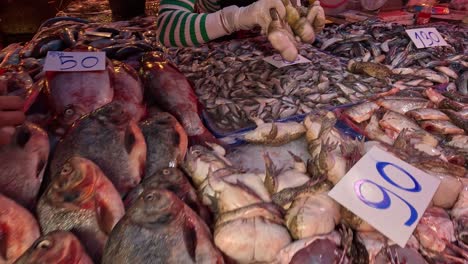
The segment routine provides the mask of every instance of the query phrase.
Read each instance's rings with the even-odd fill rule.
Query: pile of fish
[[[222,253],[214,246],[209,227],[212,214],[202,206],[185,175],[177,169],[184,160],[188,144],[204,144],[217,141],[203,125],[199,115],[199,106],[191,84],[160,51],[142,52],[134,62],[137,69],[124,62],[107,58],[105,70],[88,72],[61,72],[35,73],[39,80],[34,83],[33,76],[17,65],[8,65],[2,72],[2,88],[8,93],[30,98],[30,91],[40,83],[45,89],[36,89],[35,105],[39,104],[45,106],[46,114],[42,119],[42,109],[32,108],[27,113],[28,121],[16,128],[1,128],[12,132],[6,144],[0,146],[0,211],[1,241],[0,263],[101,263],[132,263],[140,258],[139,263],[167,262],[182,263],[198,262],[223,263]],[[6,62],[20,54],[9,53]],[[30,59],[21,54],[20,62]],[[122,252],[122,247],[130,250]]]
[[[26,43],[13,43],[3,49],[0,53],[0,68],[19,67],[32,74],[32,78],[36,79],[41,76],[35,76],[41,71],[43,63],[48,51],[71,51],[75,50],[90,51],[105,51],[107,57],[112,59],[132,61],[146,51],[162,50],[162,47],[158,41],[155,30],[155,17],[139,17],[129,21],[121,21],[105,23],[91,23],[83,19],[71,17],[57,17],[49,20],[44,23],[32,39]]]
[[[306,162],[291,152],[292,167],[277,168],[268,153],[264,153],[265,172],[241,171],[225,157],[226,151],[218,145],[190,147],[183,167],[192,180],[202,203],[215,214],[214,243],[229,259],[239,263],[314,263],[465,263],[468,258],[466,235],[467,204],[466,199],[468,185],[466,168],[437,158],[429,159],[418,148],[431,146],[424,142],[403,145],[399,143],[403,139],[410,141],[415,137],[406,130],[401,133],[398,140],[391,144],[374,141],[363,142],[351,139],[334,127],[339,118],[332,112],[321,110],[309,114],[302,123],[286,122],[279,126],[269,123],[260,124],[256,132],[249,134],[251,140],[261,144],[281,145],[278,140],[282,139],[283,145],[301,135],[305,136],[311,159]],[[441,185],[405,248],[400,247],[387,239],[366,222],[344,208],[328,196],[328,192],[372,146],[378,146],[441,179]],[[276,131],[274,136],[260,132],[269,129]]]
[[[359,101],[378,93],[386,91],[392,87],[385,82],[371,77],[364,77],[347,73],[340,60],[318,51],[312,45],[302,44],[299,50],[301,55],[309,59],[311,63],[293,65],[282,68],[276,68],[262,59],[273,54],[273,50],[265,36],[227,42],[212,42],[197,48],[184,48],[170,51],[174,61],[185,75],[193,82],[199,99],[204,106],[209,117],[220,131],[230,132],[253,125],[252,116],[258,117],[266,121],[276,120],[310,112],[313,108],[325,108]]]
[[[110,4],[108,0],[89,0],[87,1],[73,1],[65,7],[66,8],[58,12],[56,16],[60,16],[75,17],[82,18],[92,22],[103,23],[110,22],[112,19],[112,13],[110,9]],[[146,0],[146,16],[156,16],[158,13],[160,1],[156,0]]]
[[[337,119],[334,113],[324,110],[311,112],[302,123],[294,122],[277,124],[255,118],[258,128],[246,134],[246,140],[256,144],[282,145],[304,136],[311,159],[306,161],[291,152],[293,166],[278,168],[268,152],[264,152],[265,171],[242,171],[225,157],[226,152],[207,131],[199,118],[196,97],[189,82],[161,52],[144,53],[141,59],[141,71],[130,79],[120,78],[110,84],[111,89],[129,83],[148,94],[142,103],[131,103],[133,96],[126,97],[90,107],[86,104],[89,98],[99,98],[104,89],[89,90],[87,82],[67,90],[71,83],[60,80],[60,73],[48,77],[50,103],[59,109],[69,98],[74,107],[85,111],[64,111],[66,115],[77,114],[68,122],[62,122],[59,142],[54,147],[48,140],[56,132],[29,122],[15,129],[9,144],[0,146],[0,203],[3,251],[1,257],[7,263],[34,263],[60,260],[69,263],[301,263],[320,261],[348,263],[377,263],[398,262],[424,263],[431,261],[462,263],[466,260],[466,194],[466,168],[439,158],[429,159],[418,151],[419,145],[401,143],[365,143],[349,138],[334,127]],[[326,194],[365,153],[369,146],[377,144],[442,179],[442,185],[407,246],[403,249],[389,241],[364,221],[340,206]],[[427,94],[440,100],[438,105],[459,105],[429,89]],[[108,68],[119,67],[133,69],[124,63],[108,60]],[[148,109],[141,116],[135,115],[134,107],[145,104]],[[106,80],[111,76],[108,69],[95,78]],[[410,149],[414,153],[410,159],[406,156]],[[28,161],[19,166],[17,160]],[[399,137],[406,139],[404,130]]]
[[[313,44],[321,50],[343,58],[367,62],[374,62],[386,65],[396,74],[413,75],[424,77],[430,73],[442,75],[440,83],[449,83],[462,94],[468,94],[467,86],[468,78],[468,28],[465,24],[432,23],[430,27],[435,27],[446,41],[448,46],[431,47],[423,49],[417,49],[405,30],[411,28],[394,23],[389,23],[378,20],[370,19],[362,22],[350,23],[328,27],[319,35],[318,40]]]
[[[205,108],[207,117],[213,128],[222,134],[232,132],[247,127],[254,127],[254,117],[258,117],[268,122],[310,112],[316,108],[328,108],[362,101],[386,92],[395,87],[401,88],[427,87],[441,84],[448,85],[450,90],[456,89],[453,83],[448,84],[449,76],[458,77],[457,73],[445,66],[438,67],[442,72],[426,69],[396,68],[392,70],[380,64],[370,62],[354,61],[347,62],[323,52],[308,44],[300,44],[299,53],[311,61],[311,63],[297,64],[277,69],[262,59],[273,54],[273,49],[265,37],[257,37],[227,42],[212,42],[196,48],[171,49],[169,53],[182,72],[193,82],[199,99]],[[463,54],[452,58],[462,69],[467,62]],[[462,75],[459,90],[467,86]]]
[[[468,165],[468,97],[452,91],[440,91],[433,88],[427,88],[421,91],[411,90],[405,90],[386,96],[374,101],[369,101],[349,108],[342,112],[342,118],[362,134],[371,139],[380,141],[387,144],[412,145],[426,155],[442,159],[462,168]],[[414,137],[409,141],[400,137],[403,130],[408,137],[410,133]],[[427,142],[429,145],[422,144]]]

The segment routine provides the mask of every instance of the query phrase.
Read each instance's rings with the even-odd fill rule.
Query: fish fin
[[[269,133],[266,137],[267,140],[273,140],[277,137],[278,133],[278,128],[276,124],[274,123],[272,123],[271,129]]]
[[[38,179],[41,173],[44,169],[47,163],[47,160],[45,160],[39,159],[36,169],[36,176]]]
[[[223,156],[223,158],[226,154],[226,150],[221,146],[215,143],[206,142],[206,146],[207,145],[215,152],[221,156]]]
[[[322,137],[322,136],[330,131],[335,125],[337,121],[337,119],[334,113],[330,112],[327,112],[327,114],[321,117],[323,118],[323,119],[319,134],[318,138]]]
[[[183,228],[184,244],[189,255],[194,263],[196,262],[196,256],[197,238],[197,234],[194,225],[186,218]]]
[[[180,123],[176,122],[176,123],[174,126],[175,131],[178,136],[178,140],[179,138],[177,145],[179,149],[180,153],[179,152],[180,158],[180,163],[182,162],[186,154],[188,146],[188,138],[186,133],[182,126],[181,127]],[[175,136],[174,139],[175,141]]]
[[[293,152],[289,151],[287,152],[291,155],[295,162],[298,162],[303,163],[303,161],[299,156],[294,154]]]
[[[270,194],[274,194],[276,192],[277,186],[276,177],[278,176],[278,172],[276,168],[268,154],[269,153],[265,153],[264,155],[265,165],[265,179],[264,184],[266,188]]]
[[[97,194],[95,204],[96,202],[96,216],[100,229],[105,233],[109,235],[112,230],[117,223],[119,219],[123,216],[124,212],[123,203],[121,210],[115,208],[111,208],[110,201],[105,200],[107,199]]]
[[[189,136],[189,146],[200,145],[207,146],[206,142],[214,143],[223,147],[227,147],[225,143],[222,142],[218,139],[212,134],[207,130],[206,130],[201,134],[193,136]]]
[[[317,158],[316,156],[314,159],[309,159],[307,162],[306,169],[307,173],[311,179],[315,179],[319,177],[319,174],[316,168],[315,167],[315,162]]]
[[[201,209],[196,199],[196,197],[186,197],[183,201],[184,203],[198,215],[200,216],[200,209]]]
[[[362,158],[364,150],[363,149],[364,147],[362,142],[358,140],[350,140],[352,141],[348,141],[342,142],[344,143],[340,145],[340,150],[347,163],[347,168],[349,169],[351,168]]]
[[[142,186],[143,185],[139,185],[136,187],[128,193],[123,201],[124,206],[126,210],[129,209],[141,194],[144,190]]]
[[[128,153],[130,154],[135,144],[136,140],[135,136],[133,132],[130,127],[128,127],[125,133],[124,142],[125,148],[127,152]]]

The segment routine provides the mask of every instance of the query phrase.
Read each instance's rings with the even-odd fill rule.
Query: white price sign
[[[291,62],[286,60],[279,54],[275,54],[275,55],[267,57],[264,58],[265,61],[269,63],[278,68],[282,68],[283,67],[292,65],[296,64],[305,63],[310,63],[311,61],[304,57],[300,55],[299,54],[297,58],[295,61]]]
[[[437,30],[436,28],[419,28],[415,29],[407,29],[406,31],[409,36],[417,48],[424,48],[440,46],[446,46],[448,45],[444,39]]]
[[[47,55],[44,67],[44,71],[96,71],[105,70],[106,66],[106,57],[105,52],[71,52],[49,51]]]
[[[331,197],[355,214],[360,217],[397,244],[404,247],[434,195],[440,183],[439,179],[420,170],[377,147],[373,147],[364,157],[360,159],[329,193]]]

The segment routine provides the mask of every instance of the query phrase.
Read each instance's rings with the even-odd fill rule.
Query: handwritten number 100
[[[419,40],[425,48],[426,47],[430,47],[434,45],[434,42],[438,43],[440,42],[440,38],[435,33],[430,31],[430,32],[427,33],[423,31],[419,31],[419,33],[417,32],[413,33],[415,34],[415,38]],[[426,42],[430,42],[429,41],[431,42],[426,45]]]
[[[415,208],[407,201],[403,198],[392,191],[370,180],[365,179],[363,180],[356,181],[354,185],[355,191],[359,199],[367,205],[374,208],[383,210],[389,208],[392,202],[389,194],[391,194],[399,199],[405,203],[408,207],[410,211],[410,216],[404,224],[407,226],[412,226],[418,218],[418,214]],[[421,191],[421,186],[416,180],[413,176],[404,169],[394,164],[386,162],[377,162],[376,168],[381,177],[386,181],[397,188],[403,190],[410,192],[416,193]],[[388,166],[391,166],[398,169],[411,179],[415,187],[407,188],[403,187],[394,182],[387,174],[384,169]],[[365,198],[362,192],[362,186],[365,184],[370,184],[375,186],[382,192],[383,198],[381,201],[377,202],[370,201]]]
[[[60,62],[62,66],[63,66],[68,63],[68,66],[62,67],[61,70],[66,70],[71,69],[77,66],[78,62],[72,58],[74,57],[72,56],[59,56]],[[80,63],[82,67],[87,68],[91,68],[97,65],[99,61],[98,57],[92,56],[88,56],[84,58],[83,58]]]

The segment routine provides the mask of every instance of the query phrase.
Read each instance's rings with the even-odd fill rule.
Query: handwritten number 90
[[[72,58],[74,57],[72,56],[59,56],[60,62],[62,66],[61,70],[68,70],[73,68],[77,66],[78,62]],[[97,65],[99,61],[98,57],[93,56],[90,56],[83,58],[80,63],[82,67],[87,68],[91,68]],[[64,65],[68,64],[68,66]]]
[[[410,215],[404,224],[407,226],[410,226],[415,223],[418,218],[418,214],[416,210],[410,203],[400,196],[392,191],[370,180],[365,179],[363,180],[356,181],[354,185],[355,191],[359,199],[367,205],[374,208],[382,210],[388,209],[390,206],[392,201],[389,194],[391,194],[399,199],[407,205],[410,211]],[[397,188],[403,190],[410,192],[421,192],[421,186],[416,180],[413,176],[404,169],[394,164],[387,162],[376,162],[376,168],[381,177],[386,181]],[[385,171],[386,166],[391,166],[398,169],[411,179],[415,187],[407,188],[403,187],[394,182],[387,174]],[[362,192],[362,186],[365,184],[370,184],[376,186],[381,192],[384,198],[378,202],[368,201]]]

